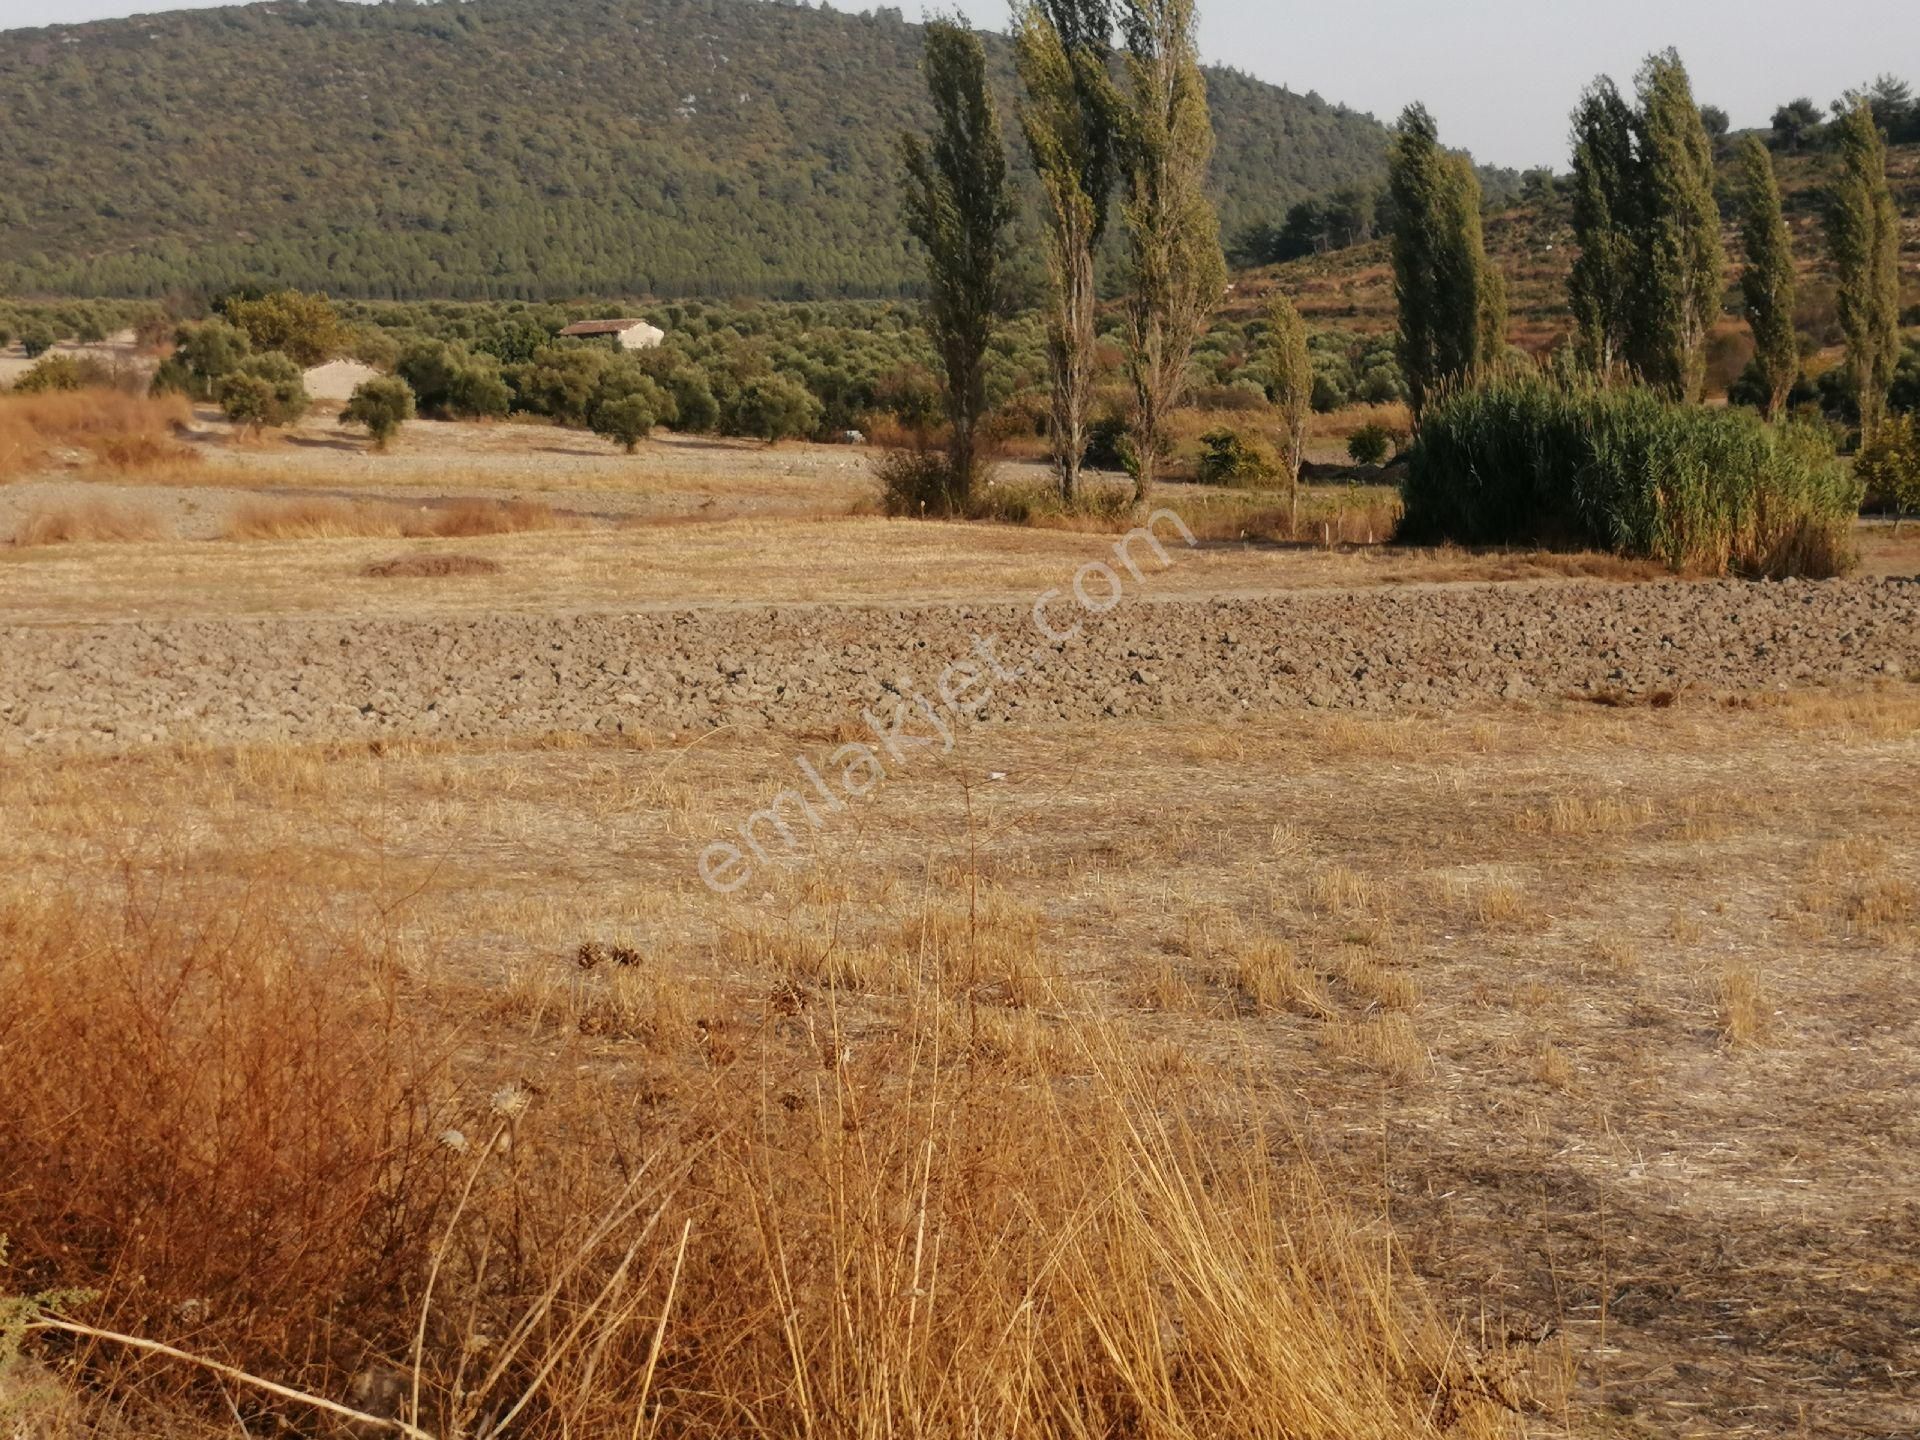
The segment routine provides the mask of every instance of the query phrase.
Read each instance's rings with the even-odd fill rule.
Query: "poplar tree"
[[[934,104],[935,130],[930,142],[910,134],[901,141],[906,175],[904,210],[908,230],[928,250],[927,322],[944,375],[946,412],[952,428],[948,505],[957,512],[969,501],[978,461],[977,426],[986,409],[986,355],[1002,297],[999,271],[1013,209],[1006,182],[1006,159],[998,117],[986,83],[984,47],[963,21],[939,19],[927,25],[923,67]]]
[[[1095,255],[1106,224],[1116,165],[1115,118],[1118,102],[1109,71],[1112,24],[1110,0],[1037,0],[1016,10],[1014,26],[1016,63],[1025,94],[1019,110],[1020,121],[1045,197],[1049,291],[1047,326],[1052,448],[1062,499],[1071,504],[1077,496],[1093,390],[1097,301]]]
[[[1641,196],[1637,216],[1643,238],[1635,258],[1639,281],[1629,357],[1647,383],[1679,400],[1698,400],[1705,382],[1705,340],[1723,309],[1725,264],[1719,212],[1715,198],[1712,148],[1678,53],[1670,50],[1649,57],[1638,77],[1640,108],[1635,121]]]
[[[1582,362],[1597,375],[1608,376],[1625,353],[1631,331],[1637,221],[1638,176],[1634,142],[1634,114],[1611,80],[1601,76],[1584,94],[1573,116],[1573,226],[1580,253],[1574,263],[1569,283],[1571,308],[1576,322],[1576,348]]]
[[[1268,305],[1264,356],[1272,387],[1272,399],[1280,419],[1280,452],[1287,471],[1291,493],[1291,533],[1298,534],[1299,479],[1302,466],[1313,379],[1307,332],[1297,309],[1284,294],[1276,293]]]
[[[1884,142],[1867,102],[1859,101],[1836,121],[1840,169],[1828,199],[1827,222],[1830,249],[1837,276],[1839,322],[1846,339],[1849,370],[1858,399],[1863,438],[1872,439],[1884,416],[1900,348],[1898,277],[1899,221],[1886,179]]]
[[[1770,420],[1781,412],[1798,374],[1799,356],[1794,321],[1796,279],[1790,240],[1770,151],[1757,136],[1749,135],[1741,143],[1738,156],[1740,221],[1746,264],[1740,281],[1747,317],[1755,344],[1755,363],[1766,393],[1762,414]]]
[[[1226,275],[1217,215],[1204,189],[1215,140],[1196,46],[1194,0],[1126,0],[1122,18],[1129,84],[1125,113],[1128,187],[1123,213],[1127,236],[1128,295],[1126,302],[1127,365],[1136,403],[1133,431],[1136,505],[1149,500],[1168,439],[1166,422],[1186,397],[1190,355],[1225,295]]]
[[[1441,388],[1454,379],[1472,375],[1498,358],[1504,345],[1506,315],[1504,285],[1487,260],[1483,244],[1479,183],[1466,157],[1450,154],[1439,147],[1436,124],[1423,106],[1414,103],[1400,117],[1389,152],[1389,189],[1397,216],[1392,253],[1400,325],[1399,354],[1416,419]]]

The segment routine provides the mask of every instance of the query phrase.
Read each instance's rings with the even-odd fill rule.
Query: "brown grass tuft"
[[[1720,974],[1715,988],[1717,1025],[1729,1045],[1742,1048],[1759,1044],[1770,1030],[1772,1002],[1754,972],[1742,966],[1729,966]]]
[[[18,548],[75,543],[127,543],[170,539],[171,531],[154,512],[141,508],[117,506],[99,500],[75,505],[35,509],[18,524],[12,542]]]
[[[1302,965],[1293,946],[1281,940],[1260,941],[1239,952],[1225,976],[1238,991],[1245,1005],[1255,1014],[1287,1012],[1325,1019],[1336,1012],[1321,975]]]

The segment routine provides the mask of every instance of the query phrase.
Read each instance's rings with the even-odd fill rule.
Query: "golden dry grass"
[[[300,874],[270,863],[245,876],[238,896],[178,875],[121,902],[6,899],[0,1111],[16,1287],[97,1286],[97,1298],[64,1306],[89,1328],[161,1342],[436,1435],[848,1433],[1183,1437],[1220,1433],[1498,1436],[1524,1385],[1485,1377],[1486,1354],[1434,1314],[1395,1254],[1329,1196],[1287,1138],[1262,1122],[1251,1077],[1178,1063],[1115,1016],[1047,1020],[1018,1037],[946,995],[910,951],[880,965],[906,982],[887,1005],[854,978],[761,947],[735,952],[719,985],[620,967],[565,1008],[519,1011],[484,1043],[439,1018],[473,1013],[459,977],[368,918],[288,925],[281,899]],[[222,1388],[197,1372],[97,1338],[66,1364],[138,1425],[216,1415]],[[246,1405],[300,1426],[309,1409],[294,1398]],[[1039,1086],[1022,1054],[1045,1056]]]
[[[175,429],[190,420],[191,410],[179,397],[147,397],[108,388],[29,395],[0,395],[0,484],[32,473],[69,465],[75,458],[90,466],[121,472],[143,472],[191,463],[194,453],[174,438]]]
[[[22,548],[66,544],[154,542],[170,537],[165,523],[149,509],[100,501],[92,501],[57,507],[36,508],[28,513],[17,526],[11,539],[14,546]]]
[[[468,538],[560,529],[562,522],[549,505],[538,502],[461,501],[447,506],[411,509],[393,504],[345,500],[301,499],[246,501],[235,507],[223,527],[222,537],[229,540],[328,540],[374,538]]]

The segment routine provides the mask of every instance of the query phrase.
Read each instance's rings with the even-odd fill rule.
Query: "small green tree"
[[[548,417],[563,425],[585,426],[604,370],[615,358],[600,347],[572,346],[544,348],[525,364],[514,367],[510,378],[518,409]]]
[[[910,133],[901,142],[907,180],[904,207],[908,230],[927,251],[929,292],[925,317],[944,376],[947,419],[951,427],[949,509],[959,513],[969,501],[978,463],[977,425],[987,409],[986,360],[996,315],[1002,304],[1000,269],[1013,206],[1006,182],[1006,156],[998,117],[986,80],[985,50],[979,38],[960,20],[935,20],[926,27],[923,68],[933,100],[937,128],[929,143]]]
[[[196,399],[214,399],[220,382],[235,372],[250,353],[251,345],[244,333],[219,318],[198,325],[182,327],[177,333],[175,354],[163,363],[156,377],[156,388],[176,388]]]
[[[650,435],[656,423],[656,414],[644,396],[634,394],[607,401],[596,409],[592,424],[593,433],[620,444],[629,456],[637,451],[639,443]]]
[[[1143,506],[1151,497],[1159,464],[1169,445],[1168,420],[1186,397],[1191,355],[1225,293],[1226,275],[1218,218],[1205,187],[1215,141],[1198,54],[1193,0],[1126,0],[1122,14],[1129,82],[1125,115],[1129,185],[1123,212],[1127,234],[1127,294],[1124,311],[1128,370],[1135,398],[1133,435],[1135,503]]]
[[[726,419],[728,431],[733,434],[762,439],[771,444],[784,439],[807,436],[817,430],[823,417],[822,405],[804,385],[784,375],[765,374],[744,380],[735,394]]]
[[[1469,162],[1462,156],[1448,154],[1439,146],[1435,124],[1423,105],[1409,105],[1398,124],[1389,152],[1389,187],[1396,213],[1393,260],[1400,323],[1399,358],[1416,418],[1445,384],[1474,374],[1498,358],[1504,346],[1505,312],[1504,284],[1485,256],[1480,215],[1480,187]]]
[[[1015,11],[1016,60],[1025,95],[1018,115],[1044,195],[1049,291],[1046,317],[1052,452],[1062,500],[1074,502],[1088,442],[1095,364],[1097,303],[1095,257],[1106,225],[1116,166],[1118,95],[1110,78],[1111,0],[1035,0]]]
[[[106,385],[111,382],[111,371],[97,357],[47,353],[43,355],[13,383],[13,392],[20,394],[75,391],[92,386]]]
[[[365,426],[375,451],[385,451],[404,424],[414,418],[416,406],[414,393],[404,380],[396,376],[384,376],[367,380],[357,387],[340,415],[343,422]]]
[[[1275,292],[1267,308],[1267,330],[1263,352],[1279,423],[1279,456],[1290,486],[1292,530],[1297,534],[1300,472],[1304,461],[1307,421],[1310,414],[1314,377],[1306,327],[1295,306],[1284,294]]]
[[[1801,97],[1778,108],[1771,119],[1773,147],[1790,152],[1796,152],[1808,147],[1817,139],[1822,129],[1820,108],[1811,98]]]
[[[1911,414],[1887,416],[1862,446],[1855,460],[1855,476],[1865,487],[1867,494],[1889,504],[1893,508],[1895,534],[1903,514],[1920,512],[1920,417]]]
[[[225,416],[231,423],[257,432],[274,422],[274,387],[266,380],[251,375],[233,374],[220,381],[218,401]]]
[[[1202,452],[1196,476],[1201,483],[1237,487],[1254,487],[1270,485],[1282,478],[1285,472],[1280,459],[1262,438],[1227,427],[1219,427],[1201,436]]]
[[[350,338],[334,306],[324,295],[285,290],[256,299],[236,299],[225,304],[224,319],[247,334],[255,351],[279,351],[304,369],[320,365],[347,347]]]
[[[1739,147],[1739,214],[1746,261],[1740,284],[1755,345],[1755,368],[1767,396],[1761,412],[1769,420],[1780,414],[1798,374],[1799,356],[1794,321],[1796,282],[1790,235],[1785,221],[1770,151],[1756,136],[1748,135]]]
[[[231,422],[257,430],[266,427],[280,427],[296,423],[310,407],[301,369],[288,356],[275,352],[248,357],[218,384],[215,397]]]
[[[1858,399],[1863,436],[1871,438],[1882,420],[1899,356],[1899,220],[1886,179],[1885,146],[1868,104],[1863,99],[1837,119],[1840,168],[1828,199],[1827,222],[1829,245],[1837,277],[1839,321],[1846,338],[1850,378]]]
[[[25,326],[20,338],[24,353],[30,359],[36,359],[47,352],[57,343],[57,338],[51,329],[44,322],[34,321]]]
[[[1724,256],[1721,221],[1715,197],[1712,147],[1693,97],[1689,77],[1677,53],[1669,49],[1648,58],[1637,79],[1640,107],[1636,122],[1640,194],[1636,217],[1642,232],[1635,259],[1640,273],[1629,357],[1647,383],[1678,400],[1699,400],[1705,381],[1705,342],[1724,305]]]
[[[720,407],[709,376],[699,367],[689,364],[675,364],[660,373],[659,380],[673,399],[675,415],[666,422],[682,433],[707,433],[716,429],[720,422]]]
[[[1588,369],[1603,377],[1610,375],[1627,350],[1631,331],[1638,233],[1639,170],[1634,150],[1634,114],[1611,80],[1602,76],[1585,92],[1573,117],[1572,218],[1578,252],[1569,281],[1570,304],[1576,321],[1576,353]]]
[[[421,412],[441,418],[497,418],[507,414],[513,398],[496,358],[484,352],[472,352],[462,345],[422,339],[400,349],[394,371],[411,387]]]
[[[1385,462],[1391,452],[1395,437],[1388,428],[1377,422],[1370,422],[1353,433],[1349,438],[1347,447],[1349,456],[1357,465],[1377,466]]]

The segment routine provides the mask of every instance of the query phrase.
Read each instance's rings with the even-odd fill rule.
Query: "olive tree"
[[[341,414],[342,422],[365,426],[375,451],[385,451],[404,424],[415,417],[415,394],[405,381],[396,376],[383,376],[370,379],[357,386]]]

